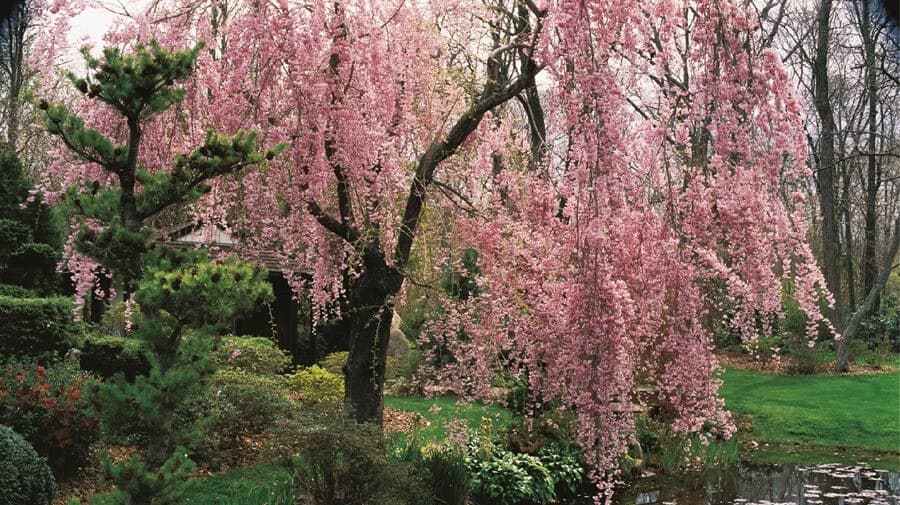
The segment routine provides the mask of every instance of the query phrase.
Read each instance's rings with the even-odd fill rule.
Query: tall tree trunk
[[[873,285],[862,304],[850,320],[842,336],[841,340],[844,345],[839,347],[837,358],[836,367],[839,372],[847,372],[849,368],[849,351],[850,343],[858,334],[862,323],[873,311],[877,307],[876,302],[884,288],[890,275],[894,260],[900,247],[900,216],[895,220],[892,244],[886,253],[883,266]]]
[[[393,298],[401,289],[403,278],[399,270],[387,264],[384,253],[378,248],[372,247],[363,258],[364,270],[352,285],[349,297],[350,312],[346,317],[350,319],[351,343],[347,362],[344,366],[345,384],[345,413],[360,423],[373,422],[380,425],[382,421],[383,407],[383,389],[387,353],[394,307]]]
[[[817,179],[823,223],[823,248],[824,274],[827,286],[834,298],[834,307],[829,316],[837,332],[841,334],[843,327],[843,304],[837,256],[837,227],[835,217],[834,169],[835,165],[834,137],[835,125],[829,93],[828,62],[829,56],[830,18],[832,7],[832,0],[822,0],[817,15],[817,26],[818,30],[814,71],[815,80],[814,101],[816,110],[820,120],[819,157],[819,164],[817,172]],[[842,345],[839,339],[838,346]]]
[[[877,117],[877,106],[876,59],[874,42],[872,33],[870,7],[868,1],[864,0],[859,2],[861,9],[859,13],[860,30],[863,41],[866,71],[866,91],[868,104],[867,127],[867,165],[865,187],[865,214],[863,268],[863,292],[868,293],[874,285],[877,272],[876,257],[877,207],[877,194],[880,185],[876,155]]]
[[[842,183],[841,210],[844,228],[844,245],[843,250],[844,268],[847,279],[848,293],[848,307],[851,309],[857,306],[855,284],[856,284],[855,271],[853,261],[853,238],[851,217],[850,172],[847,167],[843,162],[841,171]]]

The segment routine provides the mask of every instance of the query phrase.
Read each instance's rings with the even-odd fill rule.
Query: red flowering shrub
[[[95,439],[98,423],[89,413],[89,405],[84,396],[85,387],[95,379],[72,365],[57,364],[49,367],[23,362],[11,362],[0,366],[0,424],[8,425],[30,442],[39,455],[47,458],[55,473],[64,475],[77,468],[85,459],[89,445]]]

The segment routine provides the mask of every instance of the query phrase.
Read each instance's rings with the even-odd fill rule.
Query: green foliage
[[[9,427],[0,425],[0,505],[50,505],[55,492],[55,482],[50,469],[23,437],[19,435]]]
[[[306,405],[313,405],[321,403],[336,403],[342,401],[344,397],[344,380],[343,375],[337,375],[316,365],[305,368],[300,368],[292,375],[288,377],[288,383],[292,391],[300,395],[300,401]]]
[[[188,426],[196,419],[205,419],[202,428],[203,434],[191,448],[196,458],[209,466],[216,467],[240,461],[245,449],[240,442],[245,437],[261,438],[276,420],[287,416],[297,406],[291,400],[285,377],[273,374],[265,375],[234,367],[223,367],[212,374],[209,385],[194,398],[185,402],[178,411],[179,422]]]
[[[542,464],[548,471],[555,484],[557,494],[564,492],[575,493],[585,477],[585,467],[580,452],[576,447],[559,443],[549,443],[541,447],[535,454]]]
[[[96,328],[99,333],[119,337],[125,336],[127,323],[126,302],[117,302],[108,306],[102,315],[99,324]]]
[[[319,361],[318,365],[322,368],[331,373],[342,377],[344,376],[343,367],[348,360],[349,354],[346,350],[329,354]],[[386,380],[395,380],[399,375],[399,371],[401,364],[406,358],[402,358],[395,356],[387,356],[385,367],[385,376]]]
[[[503,447],[493,432],[493,424],[488,420],[483,420],[480,431],[471,436],[467,446],[466,463],[470,477],[470,490],[477,503],[515,505],[526,503],[540,504],[553,502],[556,497],[555,491],[556,485],[548,470],[537,457],[527,454],[512,452]]]
[[[58,475],[68,475],[87,459],[89,445],[96,439],[97,424],[90,412],[90,406],[84,395],[86,388],[93,382],[91,377],[72,364],[54,364],[48,368],[28,362],[10,362],[0,366],[0,424],[10,426],[28,440],[42,457],[47,458],[51,466]]]
[[[146,374],[150,368],[150,364],[146,354],[148,348],[143,341],[129,336],[116,336],[104,334],[88,333],[78,339],[78,349],[81,350],[80,363],[81,368],[106,379],[118,373],[123,373],[126,379],[131,380],[138,375]]]
[[[217,365],[237,368],[254,374],[279,374],[285,371],[291,363],[291,357],[276,345],[272,340],[262,337],[240,336],[242,337],[229,336],[223,338],[221,343],[216,350],[214,359]]]
[[[427,472],[432,495],[436,504],[449,505],[464,505],[468,494],[469,480],[468,470],[464,454],[458,448],[448,444],[437,446],[427,446],[422,450],[421,463]]]
[[[138,160],[142,124],[182,100],[186,91],[174,84],[190,75],[203,44],[198,44],[193,49],[169,51],[152,40],[149,45],[137,44],[129,54],[114,48],[104,49],[102,58],[92,57],[87,49],[83,50],[89,73],[83,78],[70,74],[69,78],[81,93],[108,106],[123,118],[128,128],[129,140],[128,144],[117,144],[98,130],[87,128],[83,120],[63,106],[40,103],[46,114],[48,131],[61,139],[72,154],[85,161],[96,163],[116,178],[118,186],[102,187],[99,181],[86,181],[82,187],[70,187],[63,200],[66,207],[81,219],[76,245],[79,251],[99,260],[101,264],[119,274],[127,286],[142,277],[143,265],[141,257],[148,249],[152,230],[144,225],[145,221],[170,206],[192,202],[210,189],[206,181],[217,176],[232,173],[275,156],[283,147],[277,146],[264,154],[257,152],[257,134],[240,132],[231,137],[208,132],[203,145],[190,153],[176,156],[172,170],[152,173],[140,167]],[[86,225],[92,219],[94,226]]]
[[[7,284],[0,284],[0,296],[3,296],[17,298],[35,298],[39,297],[38,293],[34,290],[22,286]]]
[[[178,445],[161,465],[149,465],[139,455],[135,455],[127,460],[114,464],[106,453],[101,455],[101,468],[105,474],[118,487],[108,496],[104,497],[102,503],[107,505],[134,503],[142,501],[156,505],[173,505],[181,503],[180,497],[185,492],[187,478],[196,470],[196,466],[187,456],[187,449]]]
[[[58,212],[46,205],[38,194],[30,194],[32,184],[26,177],[22,166],[15,154],[0,150],[0,282],[24,286],[47,296],[57,291],[59,280],[56,268],[63,242],[64,224]]]
[[[886,293],[882,295],[878,312],[863,323],[859,339],[865,343],[868,350],[872,351],[880,349],[894,353],[900,353],[900,294]]]
[[[51,359],[68,348],[72,343],[77,330],[73,318],[72,299],[64,297],[38,298],[16,298],[0,295],[0,349],[0,355],[8,357],[15,356],[27,356],[42,360]]]
[[[329,354],[319,361],[319,366],[325,370],[333,374],[343,376],[343,366],[347,361],[350,353],[346,351],[341,351]]]
[[[496,450],[481,458],[470,455],[467,459],[467,464],[471,478],[470,488],[477,503],[511,505],[526,503],[544,504],[553,502],[555,498],[555,484],[547,468],[542,465],[540,460],[535,456]]]
[[[322,415],[283,421],[276,427],[272,450],[291,469],[300,488],[317,505],[357,504],[362,505],[417,505],[427,501],[428,493],[425,488],[421,470],[412,464],[390,458],[387,454],[378,428],[370,425],[359,425],[337,412]]]
[[[265,282],[266,272],[258,266],[229,259],[220,263],[184,263],[169,271],[150,271],[140,283],[134,297],[142,311],[135,316],[132,334],[149,350],[150,372],[127,382],[122,373],[100,386],[98,407],[102,413],[104,424],[113,428],[119,423],[129,426],[141,426],[147,433],[148,446],[140,458],[120,465],[107,463],[103,466],[119,490],[137,503],[168,503],[177,498],[183,488],[183,478],[191,472],[184,470],[190,465],[185,448],[195,444],[201,438],[204,419],[188,419],[176,424],[176,411],[202,392],[205,380],[215,366],[210,358],[214,342],[213,333],[229,326],[235,317],[248,312],[260,301],[271,296],[271,286]],[[206,413],[193,411],[204,418]]]
[[[459,266],[448,265],[440,281],[440,287],[452,297],[463,302],[473,295],[477,295],[478,291],[476,279],[481,272],[477,264],[479,258],[479,254],[477,250],[471,247],[464,250],[459,262]]]
[[[641,415],[636,420],[636,436],[643,456],[659,473],[676,474],[688,470],[701,470],[719,466],[728,466],[737,463],[737,439],[724,440],[707,435],[692,434],[688,435],[675,432],[665,423],[646,415]],[[624,470],[635,461],[628,455],[623,462]]]
[[[796,342],[791,345],[787,353],[786,372],[791,374],[808,375],[815,374],[819,369],[817,353],[815,349],[810,347],[804,342]]]

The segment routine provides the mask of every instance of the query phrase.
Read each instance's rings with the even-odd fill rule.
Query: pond
[[[841,464],[797,465],[793,464],[771,465],[741,463],[732,468],[712,471],[691,477],[677,479],[643,479],[631,489],[627,488],[618,490],[614,501],[616,505],[873,505],[900,505],[900,473],[875,469],[863,463],[852,465]]]

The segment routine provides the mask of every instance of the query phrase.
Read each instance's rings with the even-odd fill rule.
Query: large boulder
[[[409,351],[409,341],[401,329],[399,328],[402,321],[400,316],[396,311],[393,313],[390,337],[388,348],[388,356],[392,356],[401,357],[406,355]]]

